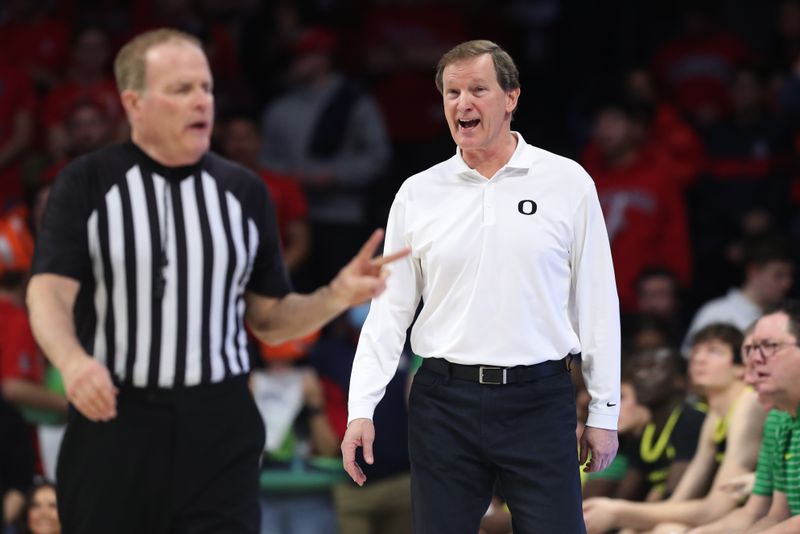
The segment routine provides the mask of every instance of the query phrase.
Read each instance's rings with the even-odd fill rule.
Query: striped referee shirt
[[[131,141],[79,158],[64,169],[52,188],[36,246],[33,273],[52,273],[75,279],[81,284],[74,311],[77,335],[85,350],[107,366],[117,383],[135,386],[168,388],[220,382],[230,377],[249,372],[250,366],[247,336],[244,325],[246,291],[278,299],[291,290],[280,252],[275,220],[275,211],[264,184],[257,176],[213,153],[206,153],[194,166],[165,167],[149,157]]]

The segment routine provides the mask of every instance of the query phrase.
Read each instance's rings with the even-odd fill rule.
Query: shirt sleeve
[[[282,297],[292,290],[281,251],[277,227],[275,208],[265,185],[259,180],[254,182],[258,186],[253,188],[252,199],[255,203],[255,208],[252,212],[254,219],[249,222],[249,234],[250,246],[257,245],[253,267],[246,290],[270,297]]]
[[[387,386],[396,372],[406,337],[406,332],[413,318],[421,296],[422,276],[419,261],[413,250],[410,254],[387,267],[391,274],[387,281],[387,287],[383,294],[372,301],[369,313],[361,332],[354,360],[349,390],[349,411],[348,422],[358,418],[372,419],[375,408],[384,395]],[[385,239],[384,254],[389,254],[411,245],[405,233],[406,201],[400,197],[402,189],[390,210]]]
[[[575,212],[573,227],[573,245],[570,251],[572,279],[570,301],[570,315],[573,326],[580,340],[583,378],[591,398],[586,426],[616,430],[619,415],[620,383],[620,325],[619,304],[608,236],[597,193],[593,185],[585,193]]]
[[[81,281],[91,276],[91,262],[88,241],[87,221],[90,215],[89,191],[87,186],[86,165],[76,162],[66,167],[59,175],[54,183],[49,195],[41,226],[37,236],[32,270],[34,274],[49,273],[65,276]]]

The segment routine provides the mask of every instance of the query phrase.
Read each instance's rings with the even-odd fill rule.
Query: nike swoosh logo
[[[612,403],[608,402],[606,403],[607,407],[611,407],[616,406],[616,403]]]
[[[792,453],[786,453],[785,456],[785,460],[789,460],[793,458],[794,456],[794,454]]]

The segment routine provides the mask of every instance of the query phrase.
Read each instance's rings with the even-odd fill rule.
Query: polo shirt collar
[[[492,180],[502,179],[506,177],[525,176],[533,164],[534,158],[534,154],[519,132],[513,131],[511,133],[515,135],[517,139],[517,145],[509,161],[502,167],[496,173]],[[456,146],[456,151],[453,161],[455,174],[464,179],[470,181],[487,182],[486,177],[482,176],[479,172],[469,167],[464,160],[461,154],[461,149]]]

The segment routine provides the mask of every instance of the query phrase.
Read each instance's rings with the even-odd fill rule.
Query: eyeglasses
[[[772,342],[766,341],[756,344],[745,345],[742,347],[744,358],[751,358],[755,356],[756,351],[760,352],[764,359],[768,359],[775,355],[776,352],[781,348],[785,346],[800,346],[797,342]]]

